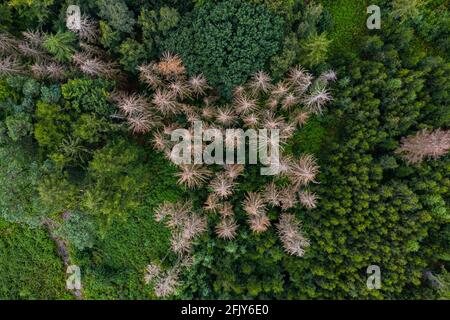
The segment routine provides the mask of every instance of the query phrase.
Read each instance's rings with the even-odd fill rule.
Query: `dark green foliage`
[[[325,12],[320,4],[316,4],[313,2],[306,4],[295,1],[288,1],[292,8],[290,13],[285,13],[287,22],[285,29],[285,35],[281,52],[272,58],[271,63],[271,70],[274,77],[279,78],[285,74],[289,68],[297,64],[301,64],[309,67],[313,67],[324,62],[327,56],[328,47],[330,42],[327,38],[325,31],[324,21],[326,20]]]
[[[430,45],[434,47],[439,53],[441,55],[448,58],[450,55],[450,14],[448,10],[448,1],[441,0],[427,2],[420,10],[421,14],[413,20],[414,27],[420,37]]]
[[[164,49],[179,53],[191,74],[204,73],[211,85],[218,86],[225,95],[229,97],[232,89],[237,85],[244,83],[251,74],[264,68],[266,61],[279,50],[282,33],[282,20],[269,12],[263,7],[241,2],[237,0],[216,3],[208,3],[195,7],[191,15],[183,19],[177,31],[164,42]]]
[[[423,164],[417,168],[407,166],[401,161],[387,160],[397,145],[399,137],[406,135],[423,122],[435,123],[436,118],[428,118],[425,111],[428,107],[421,98],[428,100],[430,94],[444,94],[439,87],[423,85],[430,69],[426,62],[406,68],[412,57],[407,44],[397,52],[380,38],[370,38],[371,50],[365,51],[365,61],[356,61],[337,73],[351,75],[351,83],[342,80],[333,108],[341,124],[339,143],[333,143],[323,160],[320,186],[315,188],[321,198],[319,209],[306,218],[305,225],[311,226],[310,234],[313,245],[310,254],[302,261],[290,259],[286,266],[291,275],[293,287],[289,294],[290,298],[354,298],[369,297],[378,298],[421,297],[422,272],[430,261],[437,261],[446,248],[440,244],[439,235],[448,221],[448,206],[443,199],[448,199],[450,186],[448,158]],[[384,281],[381,290],[367,290],[365,283],[365,270],[371,263],[381,266]],[[448,99],[443,105],[448,107]]]
[[[234,241],[218,240],[214,235],[198,244],[195,256],[195,263],[191,270],[186,273],[184,291],[182,298],[191,299],[251,299],[255,298],[266,299],[274,297],[284,297],[285,280],[281,263],[284,255],[275,235],[271,232],[267,232],[259,236],[250,234],[248,230],[239,232],[238,240]]]
[[[144,270],[149,263],[161,263],[163,267],[174,266],[178,257],[170,249],[170,233],[164,224],[155,221],[155,208],[164,201],[191,200],[197,212],[205,201],[205,189],[188,190],[177,187],[176,167],[150,147],[151,134],[133,136],[126,131],[120,115],[107,98],[113,90],[143,94],[136,82],[138,65],[152,62],[168,49],[180,54],[190,74],[204,73],[209,83],[228,99],[234,86],[243,84],[253,72],[264,68],[278,81],[292,65],[301,64],[317,73],[333,68],[339,80],[331,87],[333,102],[321,116],[310,116],[307,122],[286,144],[285,153],[294,157],[304,152],[316,155],[322,170],[317,183],[307,187],[320,197],[317,208],[309,210],[298,207],[289,210],[302,222],[302,227],[311,244],[302,259],[285,254],[274,227],[261,235],[250,232],[239,198],[246,191],[261,191],[269,177],[259,176],[259,166],[247,166],[230,200],[239,226],[236,238],[229,241],[221,240],[213,232],[220,215],[208,215],[210,229],[196,240],[193,252],[194,263],[180,274],[181,285],[175,298],[216,299],[448,299],[450,256],[450,155],[409,166],[395,151],[401,138],[423,129],[450,128],[449,14],[446,0],[378,0],[373,2],[382,8],[382,30],[367,31],[365,23],[367,2],[360,0],[307,1],[297,0],[122,0],[72,1],[50,0],[8,0],[0,4],[0,30],[23,40],[22,31],[41,29],[44,33],[43,43],[35,47],[47,52],[42,64],[57,62],[68,68],[69,80],[55,83],[49,79],[37,80],[25,75],[0,78],[0,299],[68,299],[73,297],[65,288],[65,269],[55,245],[42,222],[55,221],[53,233],[67,242],[71,261],[81,267],[83,294],[85,299],[155,299],[153,287],[144,283]],[[126,77],[115,82],[81,76],[71,58],[74,52],[83,50],[76,35],[65,27],[65,10],[69,4],[80,4],[82,13],[99,22],[99,43],[90,43],[106,51],[94,57],[110,62],[120,63]],[[382,288],[368,291],[366,268],[373,264],[381,266]],[[13,55],[27,71],[35,61],[13,50]],[[269,205],[268,215],[273,225],[279,219],[279,213]],[[10,51],[1,51],[1,58],[12,56]],[[283,185],[287,178],[276,179],[277,186]]]
[[[113,30],[126,33],[131,33],[133,29],[135,22],[133,12],[129,10],[125,1],[121,0],[97,0],[97,4],[99,9],[98,15],[102,18],[106,20]]]
[[[159,11],[155,10],[150,10],[146,8],[142,9],[139,15],[138,22],[142,30],[143,40],[144,43],[148,52],[153,54],[160,53],[162,41],[176,28],[181,18],[179,13],[176,9],[164,6],[159,9]]]
[[[146,50],[143,44],[141,44],[136,41],[132,39],[128,39],[120,45],[119,51],[121,56],[120,62],[126,71],[133,73],[137,73],[137,66],[141,64],[145,60],[147,55]]]
[[[26,30],[28,28],[37,28],[46,24],[51,14],[51,6],[54,4],[55,0],[6,0],[4,4],[0,5],[0,14],[1,18],[0,23],[8,21],[12,24],[16,24],[20,26],[22,30]]]
[[[30,116],[25,113],[18,113],[18,114],[6,118],[5,123],[8,130],[8,134],[11,139],[16,142],[27,136],[31,133],[33,129],[33,125],[32,125]]]
[[[304,127],[295,134],[293,138],[293,142],[291,147],[293,155],[299,156],[303,153],[314,154],[319,154],[323,145],[327,131],[324,125],[318,118],[313,118],[308,120]]]

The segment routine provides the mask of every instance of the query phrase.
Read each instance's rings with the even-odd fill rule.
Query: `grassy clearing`
[[[0,281],[0,299],[71,299],[72,295],[65,288],[65,282],[66,278],[63,263],[56,253],[56,249],[53,242],[49,237],[46,231],[38,228],[34,229],[6,222],[0,219],[0,268],[1,272]]]

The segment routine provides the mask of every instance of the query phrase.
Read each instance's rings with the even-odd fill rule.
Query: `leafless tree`
[[[172,92],[175,97],[181,99],[181,100],[186,98],[190,96],[191,93],[190,88],[187,83],[182,80],[178,79],[177,80],[170,82],[167,86],[168,89]]]
[[[280,206],[280,192],[273,181],[266,185],[264,196],[265,202],[273,206]]]
[[[253,111],[257,108],[256,100],[250,98],[243,94],[237,97],[234,101],[234,106],[238,114],[246,114]]]
[[[94,58],[86,53],[82,53],[78,52],[71,57],[80,70],[82,72],[87,75],[92,76],[101,76],[112,79],[116,79],[120,77],[121,73],[116,63],[110,62],[106,62],[94,57]]]
[[[319,80],[327,82],[333,82],[337,80],[337,75],[335,71],[330,69],[324,72],[319,76]]]
[[[156,71],[156,66],[153,62],[149,64],[145,65],[140,65],[138,68],[140,81],[144,82],[145,83],[151,88],[155,89],[161,86],[163,82],[162,81],[158,75]]]
[[[295,188],[287,187],[280,190],[280,198],[279,198],[281,205],[282,211],[287,210],[293,208],[294,208],[298,201],[297,200],[296,192]]]
[[[314,193],[306,190],[304,191],[299,192],[299,196],[301,204],[307,208],[307,209],[311,209],[316,208],[317,204],[318,196]]]
[[[103,58],[107,57],[107,55],[105,51],[101,48],[98,46],[84,42],[80,42],[79,46],[83,49],[83,53],[91,57]]]
[[[232,109],[228,106],[223,106],[217,109],[217,111],[216,120],[221,124],[225,126],[229,126],[230,125],[236,120],[236,116]]]
[[[294,93],[290,92],[292,93],[288,93],[284,98],[281,103],[282,109],[287,110],[289,110],[297,104],[298,104],[299,100],[297,96]]]
[[[277,116],[276,113],[270,110],[265,110],[267,111],[263,113],[263,127],[267,129],[279,129],[285,126],[285,121],[283,117],[281,116]]]
[[[235,221],[234,218],[222,218],[218,225],[216,226],[215,231],[219,238],[230,240],[235,238],[237,231],[238,226]]]
[[[188,80],[188,84],[196,97],[202,96],[206,93],[205,92],[209,87],[207,83],[207,81],[203,74],[198,74],[200,75],[193,76]]]
[[[30,45],[28,42],[23,41],[18,44],[18,49],[23,56],[32,58],[36,60],[42,60],[47,57],[46,56],[46,55],[43,51],[36,48]]]
[[[255,192],[248,192],[243,203],[243,207],[247,214],[252,215],[257,215],[263,213],[265,213],[266,207],[264,198],[259,193]]]
[[[269,75],[263,71],[258,71],[258,72],[254,74],[249,84],[250,88],[256,93],[267,93],[270,89],[272,85],[271,84],[271,79]]]
[[[232,204],[229,202],[223,202],[220,207],[219,211],[221,216],[224,218],[228,217],[232,217],[234,216],[234,212]]]
[[[177,113],[177,106],[178,104],[173,93],[173,92],[165,90],[166,89],[157,89],[154,95],[153,96],[152,102],[159,111],[164,115],[173,114]]]
[[[295,187],[304,186],[311,182],[316,182],[315,179],[316,176],[319,172],[319,167],[316,162],[315,158],[311,155],[301,155],[300,159],[292,163],[290,168],[289,177],[293,183]]]
[[[17,59],[12,56],[9,56],[3,59],[0,59],[0,75],[7,75],[5,76],[12,75],[26,74],[24,67],[19,63]]]
[[[309,240],[305,237],[301,231],[300,224],[297,220],[293,214],[283,213],[280,218],[277,228],[280,239],[286,252],[292,255],[295,255],[300,257],[304,256],[306,248],[310,246]]]
[[[280,82],[278,82],[273,88],[271,92],[271,95],[277,99],[280,99],[284,97],[289,91],[289,85],[286,83],[282,81]]]
[[[45,38],[45,34],[39,30],[29,30],[25,32],[22,32],[22,34],[26,42],[27,42],[32,46],[35,48],[41,48]]]
[[[259,119],[257,115],[254,113],[250,113],[252,114],[246,115],[243,119],[244,125],[247,127],[251,128],[255,128],[257,127],[259,123]]]
[[[18,46],[18,41],[13,37],[6,33],[1,33],[0,31],[0,55],[3,54],[11,55],[15,54]]]
[[[167,79],[171,79],[171,78],[180,76],[184,74],[186,70],[182,62],[181,58],[177,55],[169,52],[165,52],[162,59],[156,64],[156,68],[159,74],[163,75]]]
[[[198,187],[204,183],[211,175],[211,171],[204,167],[199,165],[185,164],[180,166],[182,171],[176,175],[179,177],[178,184],[185,184],[187,187],[192,189]]]
[[[233,190],[235,186],[235,182],[234,182],[230,179],[223,173],[222,173],[218,175],[210,182],[210,187],[214,193],[222,199],[227,198],[232,195],[234,190]]]
[[[276,98],[270,98],[266,101],[266,105],[269,109],[274,111],[277,110],[279,103],[278,99]]]
[[[31,71],[34,77],[38,79],[48,78],[54,80],[58,81],[63,80],[66,78],[66,74],[67,70],[65,66],[62,65],[55,62],[51,62],[39,63],[35,62],[31,67]]]
[[[176,289],[179,285],[178,278],[178,274],[175,270],[171,270],[173,271],[168,272],[166,276],[159,279],[155,285],[155,295],[158,297],[167,297],[173,295],[176,291]]]
[[[197,214],[193,214],[189,215],[184,224],[182,234],[183,238],[188,239],[193,239],[207,230],[207,221],[206,217],[200,216]]]
[[[409,164],[420,164],[424,159],[429,158],[436,159],[448,153],[450,149],[450,130],[446,130],[438,129],[433,131],[424,129],[414,135],[402,138],[400,145],[395,152],[403,156]]]
[[[245,168],[244,165],[240,164],[226,164],[224,167],[226,176],[231,179],[234,180],[238,177],[243,174]]]
[[[146,268],[145,273],[144,280],[145,278],[145,283],[148,284],[153,281],[159,278],[162,272],[160,265],[156,264],[148,264]]]
[[[80,27],[81,28],[72,30],[73,31],[77,34],[79,38],[86,41],[91,43],[95,43],[97,40],[99,36],[99,31],[97,23],[86,15],[83,15],[80,20]]]
[[[170,144],[170,142],[167,138],[166,140],[166,136],[163,132],[159,131],[158,131],[153,134],[153,138],[152,139],[153,145],[156,150],[161,151],[161,152],[166,150]]]
[[[205,106],[201,108],[201,113],[202,117],[206,120],[212,120],[215,116],[215,111],[213,107],[209,106]]]
[[[137,113],[144,113],[149,109],[150,105],[145,96],[138,94],[134,93],[130,95],[122,95],[118,97],[117,106],[125,115],[130,116]]]
[[[137,113],[137,112],[132,114],[127,117],[128,124],[131,131],[136,134],[143,134],[149,132],[155,124],[156,123],[154,119],[149,113]]]
[[[256,233],[260,233],[264,232],[269,228],[270,224],[270,220],[267,215],[266,213],[260,213],[257,215],[249,215],[248,218],[248,222],[252,231]]]
[[[329,91],[329,90],[324,87],[318,87],[306,96],[304,99],[305,108],[312,113],[321,114],[325,105],[330,101],[332,100],[332,97]]]
[[[204,209],[207,211],[212,212],[216,212],[220,207],[220,203],[218,197],[215,193],[210,193],[207,198],[204,204]]]
[[[298,126],[300,127],[306,124],[307,120],[309,119],[310,115],[308,112],[301,110],[300,110],[293,115],[293,123]]]
[[[241,85],[237,86],[236,86],[233,91],[233,94],[235,98],[239,98],[241,95],[245,93],[245,87]]]
[[[288,74],[288,80],[291,85],[293,85],[296,91],[299,95],[302,95],[308,88],[311,85],[313,77],[301,67],[295,67],[290,70]]]

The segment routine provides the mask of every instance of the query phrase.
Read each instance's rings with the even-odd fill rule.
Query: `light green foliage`
[[[40,224],[43,217],[42,213],[39,209],[39,197],[36,188],[40,175],[38,163],[29,155],[29,150],[25,150],[17,146],[12,145],[8,146],[0,146],[0,218],[5,219],[8,221],[25,223],[35,227]]]
[[[65,288],[65,272],[63,264],[61,260],[56,254],[56,249],[54,244],[45,230],[38,228],[30,229],[25,226],[20,226],[16,224],[8,223],[0,218],[0,269],[2,272],[0,278],[0,299],[72,299],[71,294]]]
[[[233,88],[237,85],[244,83],[250,75],[259,70],[263,69],[267,60],[279,50],[282,33],[282,20],[268,11],[262,6],[251,5],[237,0],[216,3],[208,3],[195,7],[191,15],[183,19],[177,31],[169,36],[164,43],[164,48],[180,54],[190,74],[204,73],[210,84],[218,87],[225,96],[229,97]]]
[[[55,149],[69,133],[69,129],[65,124],[70,121],[70,116],[58,105],[52,105],[41,102],[38,102],[35,115],[36,117],[37,123],[35,124],[34,135],[40,146],[48,148],[51,150]]]
[[[74,247],[79,250],[82,250],[86,248],[90,248],[95,244],[97,230],[97,226],[94,216],[76,211],[74,212],[69,212],[68,215],[69,217],[62,221],[59,228],[55,229],[54,234],[61,237],[66,240]]]
[[[413,18],[419,15],[419,11],[420,7],[424,5],[425,1],[423,0],[393,0],[392,3],[392,9],[390,12],[391,15],[396,18],[400,20],[401,23],[405,22],[405,20],[409,18]]]
[[[144,170],[142,166],[143,158],[142,151],[134,144],[124,139],[110,141],[104,148],[94,152],[92,161],[89,164],[89,176],[90,182],[82,200],[82,207],[87,212],[94,212],[107,222],[110,222],[114,216],[125,216],[130,212],[138,208],[140,196],[139,191],[148,183],[142,179],[141,174]]]
[[[327,39],[326,33],[323,33],[319,35],[313,35],[308,38],[302,43],[301,48],[301,52],[300,63],[308,67],[313,67],[325,61],[327,57],[328,49],[329,45],[331,41]]]
[[[70,32],[57,32],[59,33],[47,35],[43,43],[44,48],[50,53],[58,60],[62,62],[69,61],[72,55],[75,51],[73,45],[76,39],[75,33]]]
[[[143,299],[154,298],[151,287],[146,285],[143,280],[143,273],[148,263],[164,258],[170,250],[169,238],[170,233],[163,224],[154,221],[154,209],[164,201],[174,202],[180,198],[181,190],[176,187],[175,167],[169,164],[162,155],[149,152],[144,158],[139,159],[140,165],[130,163],[131,172],[127,172],[134,179],[139,179],[143,185],[137,189],[128,191],[128,196],[134,195],[140,198],[139,207],[135,210],[126,209],[126,219],[113,219],[107,229],[96,243],[92,251],[77,255],[80,264],[84,271],[84,284],[86,298],[103,299]],[[111,146],[108,150],[114,149],[118,152],[125,152],[129,154],[131,150],[136,150],[137,146],[126,147],[124,142],[119,144],[115,148]],[[111,169],[106,175],[113,178],[118,169]],[[117,168],[125,166],[124,160],[125,156],[120,157],[121,165],[114,166]],[[115,183],[111,191],[122,192],[114,187],[119,183]],[[127,194],[121,196],[126,200]],[[170,261],[175,258],[169,255]],[[124,179],[119,175],[117,179]],[[107,153],[106,149],[103,155]]]
[[[340,58],[344,55],[349,56],[355,55],[361,42],[361,37],[367,33],[366,23],[366,19],[368,16],[366,13],[366,1],[360,0],[323,0],[322,2],[325,9],[326,10],[331,13],[332,21],[332,30],[329,31],[329,36],[332,41],[330,45],[330,49],[332,57]]]

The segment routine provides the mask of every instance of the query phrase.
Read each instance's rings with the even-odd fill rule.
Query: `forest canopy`
[[[0,4],[0,269],[0,299],[448,299],[450,295],[450,112],[449,13],[446,0],[372,1],[381,8],[381,29],[367,29],[366,1],[292,0],[114,0],[76,1],[54,0],[7,0]],[[171,151],[174,147],[173,132],[183,128],[189,137],[200,120],[206,129],[216,129],[220,135],[228,129],[278,130],[281,155],[274,174],[260,175],[263,163],[175,164]],[[66,287],[67,269],[74,265],[81,271],[81,285],[76,291]],[[79,27],[66,24],[68,5],[80,6]],[[369,267],[380,267],[381,287],[374,289],[368,285]],[[234,141],[223,140],[233,151],[239,147]],[[273,136],[264,139],[273,146]]]

